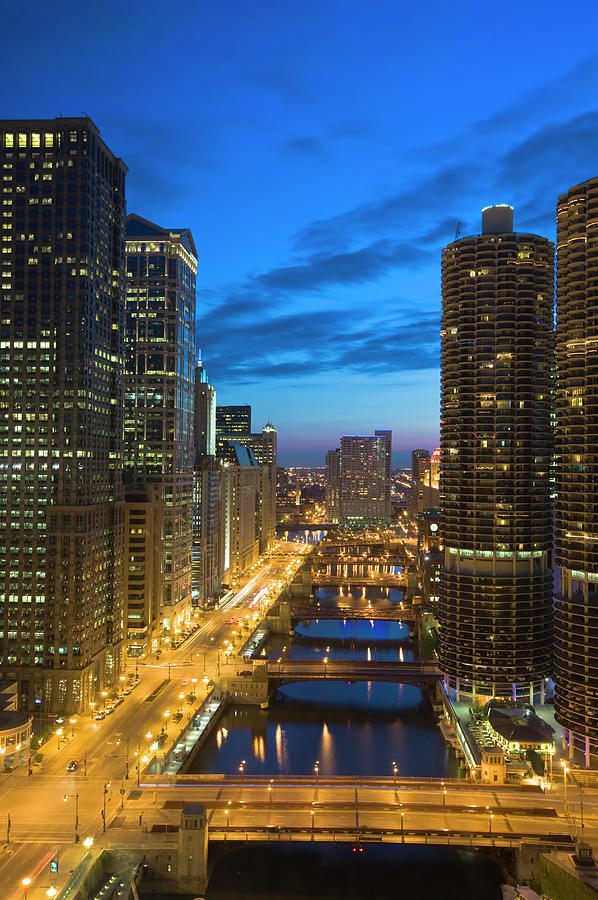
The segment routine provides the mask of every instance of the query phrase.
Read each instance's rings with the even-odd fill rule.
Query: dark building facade
[[[556,560],[561,574],[560,592],[555,597],[554,675],[556,719],[565,727],[571,755],[576,750],[583,752],[587,765],[598,765],[598,366],[598,177],[571,188],[558,199],[557,212],[557,508]]]
[[[123,564],[124,510],[122,417],[125,239],[125,166],[101,140],[99,130],[89,118],[60,118],[52,120],[0,122],[3,198],[1,274],[0,405],[2,409],[0,458],[0,675],[18,681],[21,708],[46,713],[83,711],[102,688],[117,682],[123,654]]]
[[[237,406],[218,406],[216,409],[216,428],[217,434],[227,437],[231,435],[238,435],[242,434],[247,435],[251,433],[251,405],[241,405]]]
[[[440,624],[439,660],[450,687],[489,696],[512,696],[542,688],[543,679],[551,673],[552,524],[550,490],[553,333],[553,245],[543,236],[514,233],[511,207],[492,207],[483,212],[483,234],[454,241],[442,251],[441,399],[441,496],[445,561],[441,577],[439,611]]]

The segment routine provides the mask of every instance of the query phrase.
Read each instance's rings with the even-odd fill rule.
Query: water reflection
[[[318,543],[326,535],[327,531],[326,529],[313,528],[315,529],[288,530],[290,531],[283,532],[282,539],[291,542],[296,542],[309,544]]]

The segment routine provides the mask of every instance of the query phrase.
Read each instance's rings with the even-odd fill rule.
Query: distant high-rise
[[[205,369],[201,363],[195,368],[195,453],[193,517],[192,593],[194,605],[202,605],[211,597],[215,597],[222,583],[224,571],[223,469],[221,461],[215,457],[216,390],[210,383]]]
[[[128,215],[127,221],[126,365],[125,418],[125,481],[128,489],[142,489],[151,484],[161,487],[164,504],[164,553],[163,592],[160,605],[163,630],[167,633],[177,630],[190,613],[192,589],[192,513],[194,446],[194,388],[196,280],[197,255],[191,232],[185,228],[171,229],[163,228],[136,215]]]
[[[231,441],[252,450],[257,464],[266,468],[263,473],[262,483],[258,496],[258,522],[260,538],[260,552],[265,552],[276,538],[276,492],[277,470],[277,431],[270,422],[265,425],[260,433],[251,433],[251,405],[242,406],[217,406],[216,411],[216,453],[223,458],[232,453],[234,460],[237,454],[231,450]]]
[[[216,409],[216,431],[218,436],[222,435],[227,438],[232,435],[238,435],[243,434],[247,435],[251,433],[251,405],[239,405],[237,406],[218,406]]]
[[[598,448],[598,328],[598,177],[571,188],[559,198],[557,209],[557,502],[556,560],[561,572],[561,584],[555,600],[554,645],[555,713],[557,721],[567,729],[570,752],[581,749],[592,768],[598,764]]]
[[[512,696],[538,687],[551,670],[552,528],[550,490],[553,329],[553,246],[544,236],[514,233],[511,207],[493,207],[483,211],[483,234],[459,239],[443,249],[442,267],[441,384],[441,499],[445,560],[440,593],[440,665],[452,687],[485,695]]]
[[[385,506],[384,517],[390,520],[391,516],[391,508],[390,487],[392,479],[392,430],[375,430],[374,435],[385,440],[385,476],[389,486],[389,490],[385,495]]]
[[[340,448],[328,451],[326,457],[326,476],[325,499],[326,516],[328,520],[334,523],[339,521],[340,507]]]
[[[391,449],[391,432],[385,431],[372,436],[341,436],[340,459],[340,500],[339,521],[350,525],[390,523],[390,481],[388,460]]]
[[[195,462],[197,463],[206,456],[214,456],[216,451],[216,392],[214,386],[210,383],[205,370],[200,360],[195,369],[195,393],[194,416],[195,452]]]
[[[125,165],[108,149],[90,118],[60,118],[52,120],[0,122],[3,192],[1,297],[0,404],[3,409],[0,476],[0,674],[18,681],[21,706],[41,713],[83,711],[102,688],[118,682],[123,653],[123,489],[122,396],[125,242]]]
[[[411,473],[412,483],[415,485],[423,484],[426,473],[429,471],[430,459],[430,452],[426,449],[416,449],[411,452]]]

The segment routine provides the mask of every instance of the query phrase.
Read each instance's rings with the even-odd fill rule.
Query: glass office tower
[[[167,229],[134,215],[128,215],[126,224],[127,242],[125,448],[125,482],[128,489],[141,489],[150,484],[160,486],[164,503],[164,545],[163,590],[160,606],[163,636],[168,637],[181,628],[191,611],[192,579],[192,505],[193,499],[195,322],[197,255],[190,229]]]

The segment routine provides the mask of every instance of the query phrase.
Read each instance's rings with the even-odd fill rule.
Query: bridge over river
[[[319,679],[351,681],[390,681],[417,684],[441,681],[443,677],[437,665],[431,662],[415,661],[381,661],[347,660],[327,659],[326,657],[322,660],[283,660],[279,662],[269,661],[267,665],[268,679],[270,689],[286,683]]]
[[[290,615],[293,622],[308,620],[353,620],[414,622],[419,616],[419,610],[410,605],[395,605],[387,607],[381,607],[359,606],[355,607],[342,605],[336,606],[318,606],[314,604],[306,605],[292,604],[290,608]]]

